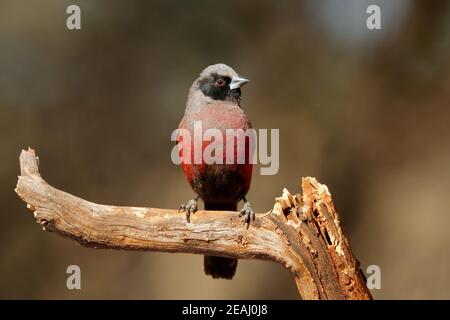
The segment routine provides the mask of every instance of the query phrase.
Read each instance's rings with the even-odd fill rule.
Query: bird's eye
[[[221,87],[225,85],[225,81],[223,79],[220,79],[216,80],[215,84],[217,87]]]

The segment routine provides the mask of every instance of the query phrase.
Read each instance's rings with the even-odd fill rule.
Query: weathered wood
[[[302,299],[372,299],[366,286],[365,279],[342,231],[339,219],[327,187],[310,177],[302,179],[303,194],[292,195],[285,189],[282,196],[276,199],[274,207],[269,213],[257,214],[256,220],[248,227],[238,218],[237,212],[211,211],[198,211],[191,218],[191,223],[187,223],[184,215],[176,210],[152,208],[128,207],[101,205],[87,201],[52,187],[40,176],[37,158],[33,149],[22,150],[20,157],[21,174],[15,191],[33,212],[37,221],[44,229],[72,239],[86,247],[192,253],[247,259],[257,259],[270,260],[280,263],[292,273]]]

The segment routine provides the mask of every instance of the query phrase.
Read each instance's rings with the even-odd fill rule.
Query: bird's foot
[[[190,200],[187,205],[182,204],[179,208],[179,212],[185,212],[187,222],[190,223],[190,215],[195,213],[198,209],[198,201],[199,197],[197,196]]]
[[[244,217],[244,222],[248,224],[249,226],[250,222],[255,220],[255,213],[252,208],[250,202],[249,202],[246,200],[245,200],[243,208],[240,210],[239,217]]]

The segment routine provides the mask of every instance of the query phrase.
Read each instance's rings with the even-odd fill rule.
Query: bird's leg
[[[179,212],[185,212],[187,222],[190,223],[190,215],[195,213],[196,212],[198,208],[198,203],[199,197],[197,194],[193,199],[189,201],[187,205],[182,204],[181,206],[180,204]]]
[[[250,202],[246,199],[245,195],[242,199],[244,201],[244,205],[242,209],[240,210],[239,217],[240,217],[244,216],[244,220],[247,225],[249,225],[251,221],[255,220],[255,213],[252,208]]]

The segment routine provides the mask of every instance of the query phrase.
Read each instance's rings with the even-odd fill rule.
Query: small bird
[[[251,183],[252,169],[251,157],[253,153],[248,139],[243,142],[241,138],[234,143],[234,161],[231,165],[225,160],[226,156],[223,151],[224,160],[222,164],[218,163],[207,164],[203,161],[199,164],[195,164],[194,160],[189,162],[181,160],[181,165],[184,175],[194,191],[197,195],[185,205],[180,205],[180,210],[185,211],[188,223],[191,215],[197,211],[199,197],[204,203],[205,210],[213,210],[236,211],[238,202],[244,200],[244,205],[238,216],[244,216],[244,220],[247,224],[255,218],[255,214],[246,198]],[[219,129],[225,137],[227,129],[237,129],[246,130],[252,128],[250,123],[240,106],[241,96],[241,87],[246,84],[249,80],[239,76],[232,68],[224,64],[213,64],[204,69],[190,87],[185,113],[179,126],[180,129],[187,129],[192,137],[194,133],[194,123],[201,121],[203,130],[212,129]],[[210,275],[214,278],[230,279],[235,275],[238,260],[224,257],[204,256],[204,268],[205,274]],[[185,149],[192,150],[191,154],[193,159],[194,141],[184,142],[179,137],[177,143]],[[222,150],[226,150],[227,141],[224,137]],[[244,156],[245,161],[238,163],[238,156]],[[209,143],[202,142],[202,152]],[[245,155],[239,155],[238,152],[245,152]],[[183,144],[189,143],[189,146]]]

